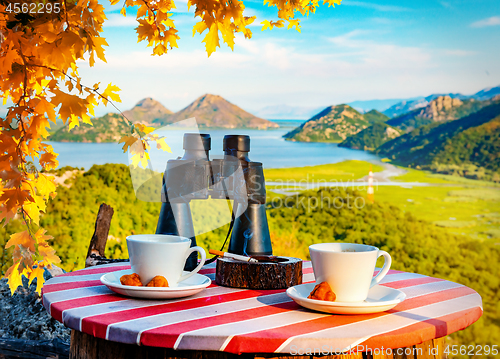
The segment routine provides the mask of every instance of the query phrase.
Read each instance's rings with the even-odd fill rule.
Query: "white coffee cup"
[[[336,296],[336,302],[362,302],[367,298],[369,289],[381,281],[389,270],[392,262],[391,257],[388,253],[373,246],[360,244],[344,243],[320,243],[309,246],[309,250],[315,276],[317,283],[327,282]],[[373,276],[377,260],[382,255],[385,259],[385,263],[381,271],[374,278]]]
[[[144,286],[154,277],[160,275],[166,278],[170,287],[174,287],[199,271],[202,267],[206,259],[206,254],[203,248],[196,246],[190,248],[191,243],[191,239],[174,235],[152,234],[145,234],[141,235],[131,235],[126,238],[132,272],[138,274]],[[189,255],[197,250],[201,256],[201,261],[195,269],[187,274],[183,275],[183,269]]]

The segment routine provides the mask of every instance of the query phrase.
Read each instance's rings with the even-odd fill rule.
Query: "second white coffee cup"
[[[206,254],[203,248],[196,246],[190,248],[191,243],[191,239],[173,235],[151,234],[145,234],[141,235],[131,235],[126,238],[129,255],[132,271],[139,275],[144,286],[154,277],[160,275],[166,278],[170,287],[174,287],[199,271],[205,263],[206,258]],[[187,274],[183,274],[183,269],[189,255],[197,250],[201,256],[201,261],[195,269]]]
[[[320,243],[309,246],[309,250],[315,276],[317,283],[327,282],[336,296],[336,302],[362,302],[367,298],[369,289],[381,281],[390,269],[391,263],[391,257],[388,253],[373,246],[349,243]],[[382,255],[385,259],[385,263],[381,271],[374,278],[373,276],[377,260]]]

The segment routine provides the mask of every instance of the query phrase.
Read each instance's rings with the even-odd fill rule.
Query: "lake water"
[[[340,162],[346,160],[354,159],[379,162],[379,157],[363,151],[340,148],[336,144],[322,143],[309,143],[285,141],[282,136],[294,127],[289,127],[290,121],[285,122],[275,121],[285,126],[275,130],[240,130],[222,129],[203,131],[203,133],[210,133],[212,140],[212,149],[210,153],[210,159],[219,158],[223,155],[222,146],[224,134],[242,134],[251,136],[251,150],[249,156],[251,160],[262,162],[265,168],[297,167]],[[122,151],[122,145],[115,143],[72,143],[50,142],[57,154],[58,152],[59,167],[67,166],[89,168],[94,164],[117,163],[129,164],[128,155]],[[171,130],[162,134],[167,137],[166,141],[172,150],[172,154],[153,149],[151,153],[151,162],[154,170],[163,172],[167,160],[183,155],[182,140],[185,130]]]

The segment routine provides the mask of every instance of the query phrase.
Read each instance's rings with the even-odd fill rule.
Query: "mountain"
[[[170,116],[173,112],[164,107],[162,104],[150,97],[144,99],[140,101],[130,110],[124,111],[123,115],[133,122],[140,122],[149,125],[154,125],[158,123],[166,122]]]
[[[412,101],[418,98],[413,98],[409,99],[395,99],[373,100],[363,100],[350,102],[346,103],[360,112],[366,112],[370,110],[374,109],[378,111],[384,111],[393,106],[404,101]]]
[[[453,120],[463,117],[477,111],[486,105],[486,102],[478,101],[473,99],[467,100],[462,100],[448,96],[440,96],[430,102],[425,107],[414,110],[400,116],[390,119],[386,124],[396,127],[408,132],[420,126],[429,124],[435,122],[441,122]]]
[[[418,97],[404,100],[384,110],[383,109],[383,113],[392,118],[401,115],[419,108],[425,107],[433,100],[439,97],[444,96],[448,96],[452,98],[456,98],[461,100],[470,99],[480,100],[480,101],[492,99],[495,96],[500,94],[500,86],[494,87],[486,88],[474,94],[469,96],[458,93],[440,94],[433,94],[429,96],[425,97]]]
[[[500,168],[500,101],[494,101],[493,103],[472,114],[454,121],[442,123],[434,123],[417,128],[411,132],[396,138],[380,146],[376,153],[391,158],[398,164],[428,168],[432,165],[444,164],[448,165],[452,164],[459,165],[470,164],[498,172]]]
[[[167,123],[171,123],[195,117],[199,126],[204,127],[239,128],[257,128],[262,129],[279,127],[279,125],[264,119],[255,116],[247,112],[217,95],[205,94],[197,99],[187,107],[169,117]]]
[[[109,113],[101,117],[92,119],[93,126],[84,123],[80,123],[80,126],[74,127],[70,132],[68,125],[65,125],[59,129],[49,137],[49,141],[62,142],[116,142],[125,134],[130,132],[130,127],[126,122],[122,116],[114,113]]]
[[[384,123],[376,123],[371,126],[361,131],[354,135],[349,137],[340,144],[339,143],[339,147],[345,147],[354,149],[367,150],[373,151],[374,150],[386,142],[391,140],[401,135],[402,131],[398,129],[388,125]]]
[[[471,98],[473,98],[477,100],[486,100],[494,97],[500,95],[500,86],[496,86],[498,87],[492,87],[484,89],[471,96]]]
[[[393,118],[407,113],[427,106],[434,100],[440,97],[445,97],[447,96],[453,99],[465,99],[468,97],[461,94],[455,94],[452,93],[448,94],[433,94],[426,97],[419,97],[412,99],[405,100],[392,106],[382,112],[390,118]]]
[[[139,122],[156,127],[193,117],[197,118],[198,124],[202,127],[245,128],[277,128],[279,125],[255,116],[230,103],[221,97],[213,95],[204,95],[182,110],[176,113],[172,113],[157,101],[151,98],[146,98],[137,103],[132,109],[124,112],[125,116],[133,122]],[[52,141],[67,142],[116,142],[125,134],[130,133],[130,127],[120,114],[109,113],[104,116],[92,119],[94,126],[81,123],[79,127],[75,127],[70,132],[67,124],[58,129],[48,138]]]
[[[373,124],[378,123],[383,123],[390,119],[389,118],[389,117],[382,113],[374,109],[365,113],[364,112],[364,117],[368,122]]]
[[[341,142],[348,137],[353,135],[368,127],[374,122],[379,122],[385,118],[384,115],[375,110],[370,112],[370,115],[366,117],[348,105],[342,104],[343,105],[332,106],[328,107],[301,125],[283,136],[286,140],[306,142]]]

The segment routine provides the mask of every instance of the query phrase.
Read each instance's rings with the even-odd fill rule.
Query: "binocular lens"
[[[234,150],[242,152],[249,152],[250,150],[250,137],[246,135],[225,135],[223,141],[223,150],[225,151],[230,150]]]
[[[185,133],[183,139],[183,150],[200,150],[207,151],[211,150],[211,139],[210,134],[187,133]]]

